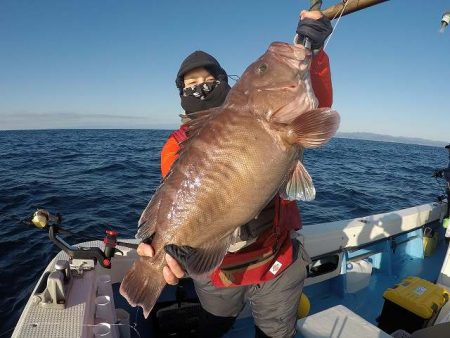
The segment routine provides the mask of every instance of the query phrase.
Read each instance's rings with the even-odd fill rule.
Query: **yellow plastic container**
[[[384,293],[383,298],[392,302],[424,319],[429,319],[440,310],[447,301],[449,297],[449,292],[443,288],[420,278],[409,276],[403,280],[403,281],[392,288],[388,288]]]
[[[437,246],[439,238],[439,235],[437,231],[432,231],[434,230],[429,227],[424,228],[423,239],[423,243],[424,255],[427,256],[431,256],[435,250]]]
[[[449,297],[449,293],[443,288],[420,278],[411,276],[406,278],[400,283],[386,290],[383,295],[385,299],[381,314],[378,319],[378,327],[388,333],[401,329],[411,333],[422,328],[433,325],[442,307],[447,301]]]
[[[444,218],[443,220],[443,224],[442,224],[445,229],[447,229],[450,225],[450,218]]]

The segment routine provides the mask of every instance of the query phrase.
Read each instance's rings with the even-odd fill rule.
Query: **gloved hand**
[[[314,50],[322,48],[326,39],[332,32],[332,27],[329,19],[324,16],[319,12],[315,11],[307,12],[309,11],[302,11],[300,19],[296,31],[300,39],[300,42],[303,41],[304,37],[308,37],[310,40],[312,49]]]

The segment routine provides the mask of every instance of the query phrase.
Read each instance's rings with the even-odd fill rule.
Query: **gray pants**
[[[266,335],[270,337],[293,337],[295,334],[295,325],[297,317],[297,310],[306,274],[306,266],[311,262],[309,257],[303,248],[297,240],[294,240],[294,255],[295,261],[275,279],[260,284],[225,288],[219,288],[212,285],[210,281],[194,281],[196,291],[202,306],[206,311],[216,316],[225,317],[236,317],[241,312],[245,305],[246,301],[249,301],[256,326]]]

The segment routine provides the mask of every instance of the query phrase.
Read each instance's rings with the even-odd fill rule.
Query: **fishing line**
[[[135,319],[133,325],[136,326],[137,326],[138,315],[139,311],[141,308],[139,307],[138,306],[135,312]],[[136,331],[136,328],[135,329]]]
[[[325,47],[326,49],[328,43],[333,35],[333,34],[336,29],[343,14],[347,5],[351,0],[345,0],[343,1],[344,5],[341,11],[340,10],[339,18],[338,18],[336,23],[333,28],[333,30],[325,43],[323,48],[325,51]],[[337,14],[333,17],[332,21],[333,20],[335,19]]]
[[[228,78],[229,78],[235,81],[236,83],[240,78],[239,76],[234,74],[230,74],[229,76],[228,74]]]
[[[442,190],[443,195],[446,195],[446,190],[442,184],[438,182],[441,182],[437,179],[439,178],[435,178],[435,181],[438,186],[439,190]]]
[[[0,334],[0,337],[4,336],[14,330],[14,327]]]

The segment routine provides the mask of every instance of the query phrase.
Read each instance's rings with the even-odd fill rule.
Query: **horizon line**
[[[402,143],[401,140],[408,140],[413,141],[413,140],[445,144],[450,143],[447,141],[427,139],[426,138],[403,136],[397,136],[386,134],[377,134],[379,133],[361,131],[355,132],[338,131],[334,137],[339,138],[343,138],[360,139],[364,140],[385,142]],[[78,127],[56,128],[39,128],[17,129],[1,129],[0,127],[0,132],[29,131],[41,131],[74,130],[155,130],[172,131],[178,129],[178,127],[172,127],[168,125],[159,125],[161,126],[145,127],[129,127],[125,128],[111,127]],[[398,142],[387,140],[369,139],[360,137],[356,138],[347,137],[341,134],[366,134],[374,136],[388,137],[390,138],[399,139]],[[419,144],[421,143],[417,143],[410,142],[408,143]]]

